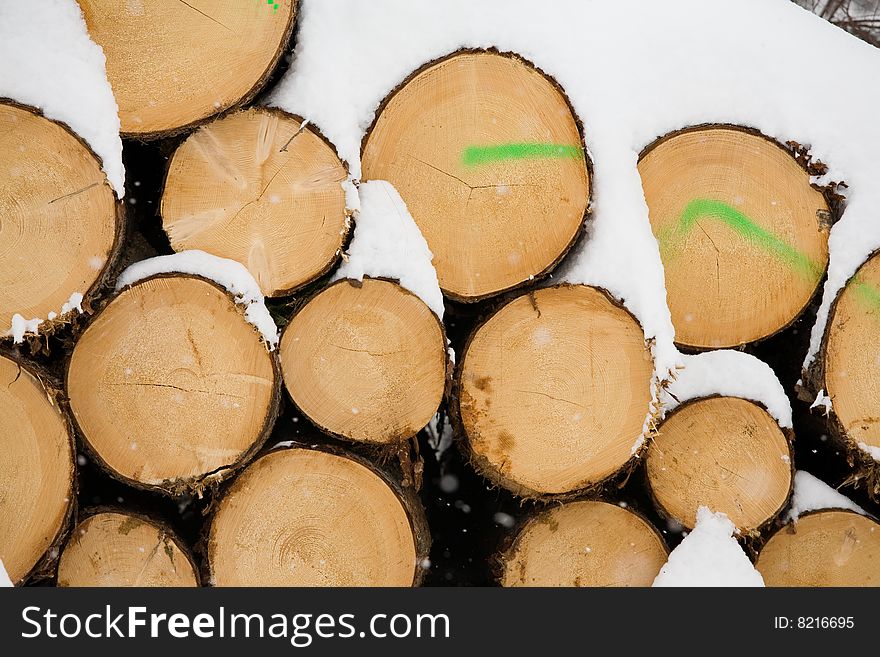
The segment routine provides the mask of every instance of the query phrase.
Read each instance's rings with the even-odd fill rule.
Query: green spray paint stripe
[[[473,166],[502,161],[524,159],[551,158],[578,158],[582,156],[583,150],[580,146],[548,143],[508,143],[486,146],[472,146],[465,148],[462,154],[462,163],[466,166]]]
[[[822,266],[771,232],[756,224],[740,211],[723,202],[710,199],[693,199],[684,209],[675,227],[661,231],[658,239],[664,252],[668,254],[670,249],[696,226],[699,218],[707,216],[720,221],[751,243],[762,248],[766,251],[772,253],[804,275],[809,276],[821,275],[823,270]]]
[[[864,303],[876,309],[880,308],[880,290],[875,286],[862,280],[857,274],[852,280],[851,284],[858,298]]]

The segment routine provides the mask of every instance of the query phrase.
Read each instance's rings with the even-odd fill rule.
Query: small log
[[[782,587],[880,587],[880,523],[850,510],[831,509],[802,514],[797,521],[781,528],[769,539],[758,555],[756,566],[767,586]]]
[[[161,201],[162,224],[175,251],[195,249],[238,261],[251,271],[266,296],[285,296],[329,271],[338,261],[348,230],[345,193],[341,185],[347,178],[347,171],[330,144],[300,119],[275,109],[251,108],[207,124],[190,135],[175,152],[169,165]]]
[[[430,539],[419,500],[369,463],[350,454],[296,447],[276,450],[260,457],[236,478],[218,501],[207,539],[208,580],[216,586],[411,586],[420,583]]]
[[[522,527],[509,549],[500,557],[501,569],[500,584],[505,587],[522,586],[578,587],[649,587],[668,558],[668,550],[661,536],[653,526],[636,513],[614,504],[598,501],[576,501],[538,513]]]
[[[363,142],[363,180],[388,180],[398,189],[434,255],[440,287],[449,297],[461,301],[476,301],[519,286],[552,270],[579,236],[590,198],[590,180],[580,127],[564,94],[553,80],[518,56],[486,51],[461,52],[426,65],[388,96]]]
[[[13,584],[25,583],[32,575],[40,574],[53,560],[53,552],[63,539],[75,506],[75,457],[73,436],[68,420],[38,371],[17,358],[0,354],[0,557]]]
[[[315,295],[294,316],[284,331],[279,349],[285,385],[294,403],[313,423],[326,432],[353,441],[385,445],[411,438],[426,425],[437,411],[446,387],[447,360],[446,341],[442,324],[422,300],[396,283],[384,280],[365,278],[362,283],[345,280],[337,281]]]
[[[275,0],[271,3],[261,2],[199,3],[162,0],[139,0],[135,3],[106,0],[79,0],[90,36],[102,49],[106,58],[107,75],[117,101],[122,135],[145,140],[174,134],[252,99],[266,82],[285,50],[293,29],[297,0]]]
[[[467,438],[465,447],[475,468],[492,481],[523,497],[546,497],[594,489],[632,464],[639,453],[636,447],[650,410],[653,363],[642,329],[634,317],[602,290],[580,285],[563,285],[523,294],[502,307],[474,332],[465,348],[457,374],[458,415]]]
[[[714,512],[724,512],[742,533],[756,533],[779,514],[788,501],[793,481],[793,453],[788,435],[764,409],[754,402],[732,397],[710,397],[686,402],[674,410],[661,424],[647,452],[646,465],[648,487],[661,514],[692,530],[699,506],[706,506]]]
[[[211,281],[188,275],[159,275],[141,281],[121,291],[87,327],[75,345],[67,370],[67,388],[73,417],[84,440],[97,460],[114,476],[134,486],[170,493],[199,492],[209,483],[218,482],[249,460],[263,444],[274,422],[280,400],[280,379],[275,358],[229,293]]]
[[[181,542],[170,529],[145,517],[122,512],[104,511],[88,516],[74,529],[59,561],[57,581],[59,587],[198,587],[197,571],[192,558]]]
[[[25,320],[45,320],[37,329],[44,332],[70,318],[63,310],[73,311],[72,295],[80,294],[80,304],[86,308],[100,290],[117,257],[122,241],[124,211],[101,168],[101,162],[86,143],[62,124],[45,118],[38,110],[0,99],[0,161],[9,162],[9,167],[0,178],[0,251],[3,255],[0,271],[0,337],[10,337],[13,316],[17,314]]]
[[[769,337],[791,324],[806,308],[818,288],[827,266],[831,212],[823,193],[811,185],[810,173],[788,150],[764,136],[736,126],[702,126],[667,135],[645,149],[638,166],[649,211],[650,222],[659,246],[664,268],[668,302],[679,346],[696,349],[734,347]]]

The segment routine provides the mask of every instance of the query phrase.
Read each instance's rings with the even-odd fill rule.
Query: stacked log
[[[68,319],[76,308],[86,306],[99,293],[115,262],[123,236],[123,210],[101,168],[101,162],[87,144],[61,123],[47,119],[36,109],[0,99],[0,160],[10,163],[10,169],[0,179],[0,213],[4,235],[3,246],[6,256],[0,276],[0,335],[14,335],[19,342],[25,330],[46,332]]]

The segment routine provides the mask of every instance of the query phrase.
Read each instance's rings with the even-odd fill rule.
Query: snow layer
[[[729,350],[720,350],[694,355],[682,355],[683,366],[676,374],[676,378],[661,396],[663,407],[667,412],[688,400],[716,394],[745,398],[762,404],[777,421],[781,427],[792,428],[792,412],[791,405],[782,385],[771,368],[765,363],[746,353]]]
[[[811,511],[825,509],[847,509],[852,510],[863,515],[867,515],[865,511],[851,500],[826,484],[826,483],[805,471],[800,470],[795,473],[793,493],[789,510],[786,516],[786,521],[797,520],[801,514]]]
[[[0,4],[0,96],[39,108],[47,118],[63,122],[87,142],[102,161],[105,174],[119,198],[124,195],[124,172],[117,105],[106,76],[104,52],[90,38],[79,6],[75,0],[43,0],[39,2],[4,0]]]
[[[29,334],[37,335],[40,327],[45,320],[41,318],[35,318],[27,319],[18,313],[15,313],[12,318],[10,327],[6,332],[4,337],[12,337],[15,344],[20,343],[24,341],[24,336]],[[79,313],[83,313],[82,302],[84,298],[82,293],[78,292],[74,292],[62,306],[60,313],[54,311],[50,311],[46,319],[52,321],[58,318],[63,317],[75,311]]]
[[[396,278],[401,285],[421,298],[438,317],[442,319],[444,308],[436,272],[432,264],[433,256],[425,240],[396,189],[389,182],[376,180],[359,185],[359,210],[356,215],[355,232],[347,254],[347,259],[334,274],[334,280],[345,278],[361,280],[366,276]]]
[[[268,101],[313,122],[335,145],[356,178],[361,175],[359,146],[381,100],[418,66],[464,47],[495,47],[527,57],[561,84],[585,127],[586,144],[594,165],[594,194],[589,239],[562,264],[555,279],[601,286],[621,299],[637,318],[653,346],[658,381],[682,363],[675,347],[658,248],[650,227],[637,164],[639,152],[659,136],[686,126],[710,122],[724,122],[752,126],[782,142],[793,140],[812,145],[812,155],[831,167],[822,181],[847,180],[849,202],[843,217],[830,232],[831,261],[818,322],[813,331],[810,359],[815,352],[833,297],[868,253],[880,246],[880,226],[875,210],[880,204],[879,120],[880,86],[864,83],[880,76],[880,52],[787,0],[667,0],[659,3],[640,0],[560,0],[538,3],[528,0],[372,0],[302,0],[295,61]],[[704,389],[721,387],[732,376],[720,367],[733,364],[741,374],[744,362],[724,359],[710,382],[705,371]],[[761,375],[747,394],[754,399],[770,389]]]
[[[653,587],[764,587],[763,579],[733,536],[735,526],[724,513],[712,513],[705,505],[698,510],[696,526],[673,551],[653,583]]]
[[[178,273],[200,276],[216,282],[234,296],[236,303],[246,305],[245,319],[259,331],[271,351],[276,347],[279,339],[277,327],[266,306],[264,297],[257,282],[243,265],[233,260],[218,257],[199,250],[187,250],[170,255],[158,256],[132,264],[119,275],[116,288],[119,290],[151,276],[164,273]]]
[[[0,559],[0,587],[12,587],[13,584],[7,573],[3,564],[2,559]]]

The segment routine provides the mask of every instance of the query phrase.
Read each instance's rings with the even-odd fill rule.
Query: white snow
[[[880,447],[868,444],[863,442],[859,442],[858,445],[861,450],[865,452],[870,456],[876,461],[880,462]]]
[[[718,350],[695,355],[682,355],[683,367],[677,371],[675,379],[661,396],[664,409],[668,411],[689,400],[715,394],[743,398],[761,403],[776,420],[781,427],[792,428],[792,411],[790,402],[782,385],[769,365],[746,353],[730,350]]]
[[[294,63],[269,98],[269,103],[306,118],[334,143],[356,180],[360,175],[360,142],[381,100],[417,67],[464,47],[492,47],[521,54],[555,78],[566,92],[585,129],[586,144],[594,166],[592,213],[589,239],[563,262],[553,279],[601,286],[619,298],[641,323],[655,356],[656,382],[664,380],[684,360],[675,348],[658,248],[651,231],[637,165],[639,152],[662,134],[700,123],[731,123],[754,127],[783,143],[792,140],[811,145],[811,155],[830,166],[820,183],[843,179],[849,184],[847,211],[831,232],[829,274],[808,360],[815,353],[831,301],[849,276],[873,249],[880,247],[880,222],[875,219],[880,200],[879,120],[880,86],[866,83],[880,76],[880,51],[786,0],[667,0],[658,3],[639,0],[560,0],[538,4],[530,0],[372,0],[303,0]],[[743,395],[771,405],[782,423],[787,414],[769,378],[743,361],[723,360],[720,365],[735,365],[735,372],[758,376],[755,383],[742,379]],[[704,392],[720,392],[733,374],[721,369],[703,374]],[[833,93],[828,91],[827,80],[834,80]]]
[[[830,397],[825,394],[825,390],[823,389],[818,393],[816,398],[810,407],[810,410],[820,407],[824,408],[824,414],[827,416],[832,409],[832,403]]]
[[[13,584],[3,564],[2,559],[0,559],[0,587],[13,587]]]
[[[0,96],[40,109],[47,118],[63,122],[87,142],[102,161],[103,169],[118,198],[124,195],[124,172],[117,105],[106,76],[104,52],[90,38],[79,6],[75,0],[42,0],[38,2],[5,0],[0,3]]]
[[[400,196],[393,186],[386,181],[377,180],[363,183],[358,188],[359,204],[360,208],[356,215],[355,230],[346,259],[334,273],[334,280],[345,278],[360,280],[365,276],[394,278],[399,281],[400,285],[420,297],[438,317],[442,320],[444,308],[436,272],[432,264],[433,256],[425,240]]]
[[[6,332],[4,337],[12,337],[14,343],[21,343],[26,335],[30,334],[34,335],[38,334],[39,328],[44,321],[42,318],[35,318],[27,319],[18,313],[15,313],[12,318],[10,327]],[[47,320],[51,321],[57,319],[59,315],[63,317],[75,311],[79,313],[83,313],[82,302],[84,297],[82,293],[78,292],[73,292],[67,301],[62,306],[60,313],[51,310],[47,315]]]
[[[428,443],[433,450],[436,458],[439,461],[444,452],[452,445],[453,435],[453,428],[449,418],[444,415],[441,422],[441,417],[438,412],[429,422],[425,429],[428,436]]]
[[[653,583],[653,587],[764,587],[763,579],[733,536],[735,529],[734,525],[725,514],[712,512],[704,506],[698,510],[696,526],[672,552]]]
[[[788,512],[786,516],[786,521],[796,521],[801,514],[811,511],[825,509],[847,509],[852,510],[863,515],[867,515],[865,511],[851,500],[819,479],[805,471],[800,470],[795,473],[793,493]]]
[[[116,286],[118,290],[151,276],[164,273],[177,273],[195,275],[214,281],[235,297],[236,303],[245,305],[245,319],[260,332],[269,349],[273,350],[278,344],[278,329],[265,304],[265,299],[256,280],[242,264],[232,260],[218,257],[199,250],[187,250],[170,255],[158,256],[132,264],[120,274]]]

